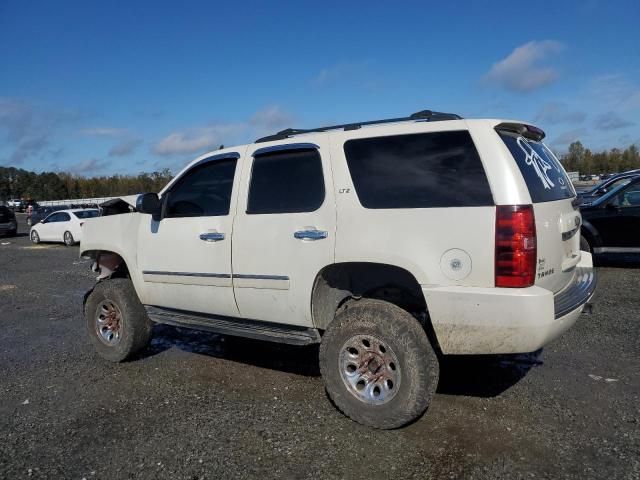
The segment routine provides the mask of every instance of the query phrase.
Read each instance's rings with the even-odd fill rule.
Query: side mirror
[[[146,193],[139,195],[136,201],[136,210],[141,213],[150,214],[154,216],[154,220],[157,216],[159,218],[161,211],[161,203],[159,198],[156,193]]]

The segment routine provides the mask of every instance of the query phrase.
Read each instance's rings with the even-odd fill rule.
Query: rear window
[[[527,139],[523,137],[506,133],[498,133],[510,151],[518,166],[528,187],[532,202],[537,203],[560,200],[575,197],[575,191],[563,168],[552,152],[542,143]]]
[[[72,212],[77,218],[81,219],[94,218],[99,216],[99,211],[97,210],[86,210],[84,211],[80,211]]]
[[[494,206],[490,188],[480,158],[468,131],[449,131],[444,132],[390,136],[350,140],[345,143],[344,148],[349,170],[360,202],[366,209],[422,208],[472,206]]]

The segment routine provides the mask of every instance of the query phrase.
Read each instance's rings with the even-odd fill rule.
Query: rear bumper
[[[434,287],[422,286],[433,327],[442,352],[446,354],[495,354],[518,353],[535,351],[559,336],[576,322],[586,304],[593,295],[596,285],[596,278],[590,253],[582,252],[582,259],[576,267],[573,282],[555,296],[551,291],[536,286],[519,289],[467,287]]]

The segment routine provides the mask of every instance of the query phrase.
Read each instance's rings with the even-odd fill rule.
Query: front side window
[[[348,167],[360,202],[366,208],[375,209],[422,208],[470,206],[493,206],[494,202],[482,163],[468,131],[449,131],[432,133],[400,135],[348,140],[344,146]]]
[[[249,192],[247,214],[295,213],[316,211],[324,202],[325,190],[321,159],[319,152],[315,149],[305,150],[277,151],[255,156],[253,164]]]
[[[611,203],[614,205],[621,208],[630,207],[640,207],[640,183],[636,183],[626,188],[625,188],[616,195],[614,201]]]
[[[196,166],[182,176],[167,194],[166,217],[175,217],[223,216],[229,213],[237,159],[224,159],[213,161]]]

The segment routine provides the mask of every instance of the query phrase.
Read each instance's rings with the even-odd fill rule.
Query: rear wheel
[[[73,246],[75,243],[75,241],[71,232],[67,231],[66,231],[63,236],[63,239],[66,246]]]
[[[592,251],[591,246],[587,239],[583,236],[581,236],[580,239],[580,248],[583,252],[584,251],[591,253]]]
[[[87,332],[94,347],[100,356],[107,360],[114,362],[120,362],[129,358],[148,344],[151,338],[152,324],[148,317],[144,308],[138,298],[132,283],[129,279],[119,278],[101,281],[97,284],[87,298],[85,306],[85,316]]]
[[[358,422],[375,428],[390,429],[401,427],[421,416],[428,407],[437,387],[439,372],[438,359],[420,323],[406,311],[388,302],[367,299],[349,303],[336,317],[324,334],[320,350],[320,365],[327,392],[335,404],[345,415]]]
[[[40,238],[36,230],[32,230],[30,234],[30,238],[32,242],[32,243],[36,244],[40,243]]]

